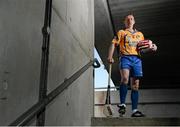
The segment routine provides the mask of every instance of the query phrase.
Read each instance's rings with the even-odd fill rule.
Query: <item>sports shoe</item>
[[[126,107],[123,105],[117,105],[119,108],[118,113],[119,111],[120,116],[123,116],[124,115],[126,111]]]
[[[137,111],[135,112],[130,116],[133,117],[145,117],[145,114],[141,113],[143,112]]]

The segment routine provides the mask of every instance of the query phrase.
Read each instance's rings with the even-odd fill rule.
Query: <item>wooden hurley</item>
[[[114,113],[113,114],[112,104],[111,106],[110,92],[110,83],[112,68],[112,64],[109,65],[109,70],[108,83],[107,92],[106,97],[106,101],[104,107],[103,112],[106,117],[112,117]]]

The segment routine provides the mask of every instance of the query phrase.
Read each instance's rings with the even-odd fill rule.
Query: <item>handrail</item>
[[[142,105],[152,105],[165,104],[178,104],[179,106],[180,102],[180,101],[170,101],[172,102],[167,101],[163,101],[161,102],[140,102],[137,104]],[[106,104],[102,103],[98,103],[94,104],[94,106],[103,106]],[[121,103],[117,103],[113,102],[115,103],[111,103],[111,105],[118,105]],[[126,105],[132,105],[132,103],[128,102],[127,101]]]
[[[47,95],[47,97],[43,100],[39,102],[38,102],[25,112],[9,125],[10,126],[22,126],[27,125],[28,122],[34,118],[37,114],[41,112],[42,109],[44,108],[52,101],[61,93],[68,87],[78,78],[90,67],[93,66],[94,62],[98,62],[97,61],[95,58],[94,60],[90,60],[90,62],[89,62],[83,67],[69,78],[67,79],[55,89]]]
[[[144,102],[140,102],[137,104],[142,105],[151,105],[166,104],[180,104],[180,101],[162,101],[156,102],[150,101],[146,102],[148,101]],[[95,103],[94,106],[103,106],[106,104],[102,103]],[[96,88],[94,89],[101,90],[102,89],[103,90],[108,88],[106,87],[98,87],[100,88]],[[114,89],[119,89],[119,86],[113,86],[115,87],[110,87],[110,89],[116,90]],[[117,102],[113,102],[113,103],[110,104],[112,105],[118,105],[121,103]],[[132,105],[132,103],[131,102],[127,102],[126,105]],[[105,92],[107,91],[102,91]]]
[[[113,21],[112,12],[111,12],[109,0],[106,0],[108,10],[109,14],[110,22],[112,27],[113,35],[116,36],[116,32],[114,22]]]
[[[97,58],[94,59],[94,63],[95,63],[97,64],[93,64],[94,69],[95,68],[99,68],[101,66]]]
[[[49,54],[50,38],[50,31],[51,23],[52,7],[52,0],[46,0],[45,14],[44,21],[44,25],[42,29],[43,39],[42,51],[41,64],[40,78],[39,93],[39,101],[45,100],[44,99],[47,95],[47,90],[48,70],[49,58]],[[38,115],[37,113],[37,118],[36,125],[39,126],[44,126],[45,120],[45,107]]]
[[[110,6],[109,0],[106,0],[108,10],[109,16],[110,20],[109,18],[111,24],[114,37],[117,37],[115,26],[114,22],[113,21],[112,12]],[[119,44],[116,49],[116,51],[119,59],[119,54],[120,56],[119,52],[120,48],[119,50]]]
[[[110,87],[110,89],[119,89],[119,86],[112,86],[114,87]],[[96,89],[107,89],[107,87],[96,87],[98,88],[93,88]]]

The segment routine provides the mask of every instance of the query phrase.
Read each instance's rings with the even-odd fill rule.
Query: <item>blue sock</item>
[[[120,87],[119,91],[120,93],[120,102],[121,104],[125,104],[126,97],[128,89],[127,85],[125,84],[121,84]]]
[[[138,90],[132,90],[131,92],[131,96],[132,106],[132,110],[137,109],[138,104],[139,94]]]

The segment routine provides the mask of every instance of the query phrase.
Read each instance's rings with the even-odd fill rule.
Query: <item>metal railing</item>
[[[179,100],[175,101],[174,100],[172,101],[157,101],[159,102],[152,101],[140,102],[137,104],[142,105],[152,105],[167,104],[176,104],[174,105],[179,104],[180,104],[180,101]],[[107,87],[97,87],[99,88],[95,88],[95,90],[95,92],[107,92]],[[119,92],[119,86],[113,86],[115,87],[110,87],[111,90],[115,92]],[[94,106],[103,106],[106,104],[104,103],[95,103]],[[115,106],[121,104],[118,102],[112,102],[111,105]],[[131,102],[127,102],[126,105],[132,105],[132,103]],[[130,89],[131,88],[127,89],[130,90]],[[96,91],[96,90],[100,90],[98,91]]]
[[[43,39],[42,51],[41,66],[40,77],[39,94],[39,101],[43,101],[46,98],[47,94],[47,83],[48,71],[49,55],[50,36],[51,19],[52,11],[52,0],[46,0],[45,14],[44,19],[44,25],[42,29]],[[45,116],[45,106],[44,109],[40,111],[37,115],[37,119],[36,124],[38,126],[44,126]]]
[[[113,21],[112,11],[111,10],[109,0],[106,0],[107,7],[109,15],[109,22],[111,23],[112,29],[112,30],[114,37],[117,37],[117,34],[114,22]],[[116,47],[117,56],[119,59],[120,54],[118,53],[120,53],[119,49],[120,51],[119,46]]]
[[[176,104],[180,105],[180,101],[168,102],[169,101],[165,101],[161,102],[139,102],[138,105],[159,105],[166,104],[170,104],[173,105],[171,104],[176,105]],[[106,104],[98,103],[96,104],[94,105],[96,106],[103,106]],[[120,104],[121,103],[114,103],[116,102],[110,104],[116,106]],[[126,103],[126,105],[132,105],[132,103],[128,103],[130,102]]]
[[[93,66],[95,68],[101,67],[100,66],[100,64],[97,59],[93,59],[95,60],[92,60],[83,67],[69,78],[67,79],[55,89],[50,93],[41,101],[40,101],[33,106],[28,110],[25,112],[20,116],[13,122],[9,125],[12,126],[22,126],[27,125],[30,120],[31,120],[39,113],[52,101],[61,93],[68,87],[78,78],[90,67]]]
[[[46,0],[45,12],[44,21],[44,25],[42,29],[43,39],[42,49],[41,66],[40,80],[39,91],[39,101],[29,109],[20,116],[14,121],[9,125],[12,126],[20,126],[27,125],[31,119],[32,121],[32,119],[37,116],[36,125],[39,126],[44,126],[45,120],[45,109],[48,104],[52,101],[63,91],[69,86],[79,77],[90,67],[92,66],[95,68],[101,67],[100,66],[100,64],[97,59],[91,60],[83,67],[69,78],[67,79],[54,90],[50,93],[47,96],[47,82],[48,72],[49,54],[50,36],[51,19],[52,11],[52,0]]]

